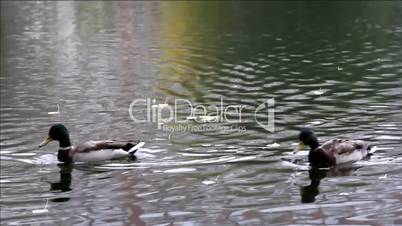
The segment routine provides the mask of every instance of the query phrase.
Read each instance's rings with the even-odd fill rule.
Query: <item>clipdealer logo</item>
[[[275,102],[274,98],[270,98],[259,104],[255,107],[242,105],[226,105],[222,97],[220,100],[220,104],[216,105],[195,104],[186,99],[174,99],[174,101],[169,103],[157,103],[157,100],[153,98],[143,98],[139,99],[136,99],[131,102],[128,110],[131,120],[137,123],[156,123],[158,129],[164,129],[163,125],[170,123],[177,124],[177,128],[183,128],[183,125],[187,125],[191,120],[200,124],[213,123],[221,123],[226,125],[219,129],[228,128],[228,124],[241,124],[247,121],[251,121],[246,117],[250,117],[250,111],[254,111],[254,119],[257,125],[269,132],[275,132]],[[203,128],[209,128],[209,130],[213,130],[211,126],[206,127],[204,124]]]

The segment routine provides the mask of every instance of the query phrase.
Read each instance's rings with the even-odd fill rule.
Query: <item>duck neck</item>
[[[71,144],[70,139],[68,135],[66,135],[61,139],[59,140],[59,144],[60,148],[66,148],[71,146]]]
[[[317,138],[316,137],[312,137],[310,140],[309,144],[310,148],[311,152],[312,151],[316,150],[319,146],[319,143]]]

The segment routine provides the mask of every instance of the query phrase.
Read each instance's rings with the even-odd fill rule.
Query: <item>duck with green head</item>
[[[129,142],[121,142],[110,140],[89,141],[73,146],[71,144],[69,133],[67,129],[64,125],[60,124],[56,124],[51,127],[48,134],[47,138],[39,145],[40,148],[46,145],[52,141],[59,141],[59,148],[57,157],[59,161],[67,163],[74,162],[85,162],[102,161],[126,157],[133,156],[135,152],[145,144],[144,142],[136,142],[136,144]]]
[[[304,145],[310,146],[310,150],[308,155],[308,159],[311,165],[318,168],[335,166],[339,164],[356,162],[364,158],[374,152],[368,142],[360,140],[340,139],[332,139],[323,143],[324,144],[320,145],[317,137],[311,128],[305,128],[300,131],[299,137],[299,141],[300,141],[298,150],[304,149]]]

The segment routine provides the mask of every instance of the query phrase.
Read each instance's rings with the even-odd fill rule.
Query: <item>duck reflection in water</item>
[[[346,165],[342,167],[337,167],[329,169],[327,169],[313,168],[309,170],[309,177],[311,181],[310,185],[301,187],[300,189],[301,197],[301,202],[304,203],[312,203],[316,201],[316,196],[320,193],[319,191],[319,187],[321,180],[328,176],[331,177],[344,176],[348,176],[352,175],[353,172],[359,168],[360,167],[354,167],[350,165]]]
[[[72,190],[71,188],[72,176],[71,178],[72,167],[73,169],[72,164],[65,163],[59,164],[57,165],[60,169],[60,180],[56,182],[52,182],[51,185],[50,190],[54,192],[64,192]]]

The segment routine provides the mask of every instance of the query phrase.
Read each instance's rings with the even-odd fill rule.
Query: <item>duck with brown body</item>
[[[46,145],[52,141],[59,141],[59,148],[57,157],[59,161],[67,163],[76,162],[87,162],[102,161],[126,157],[133,156],[135,152],[145,144],[144,142],[120,142],[112,140],[107,140],[89,141],[81,143],[75,146],[71,145],[69,133],[67,129],[64,125],[60,124],[56,124],[51,127],[49,131],[48,136],[38,147],[42,147]]]
[[[341,139],[332,139],[320,145],[317,137],[312,129],[308,128],[301,129],[299,136],[299,141],[300,141],[298,150],[302,150],[306,144],[311,147],[308,155],[308,159],[312,167],[322,168],[335,166],[336,165],[355,162],[365,158],[371,154],[370,150],[373,148],[369,144],[369,143],[361,140]]]

